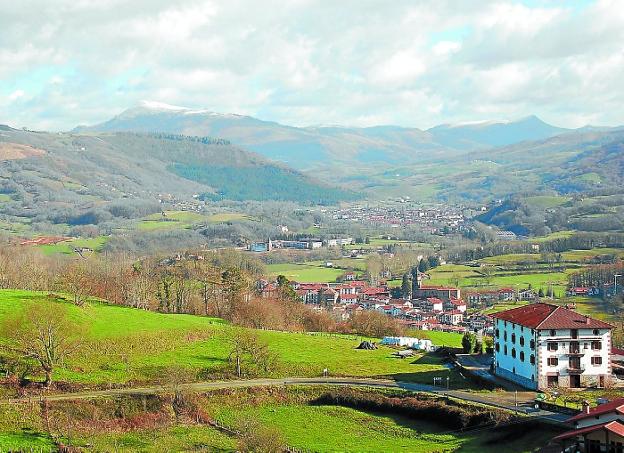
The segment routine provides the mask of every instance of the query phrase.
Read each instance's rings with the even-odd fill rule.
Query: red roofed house
[[[438,312],[443,312],[443,302],[440,298],[430,297],[425,300],[420,302],[420,308],[427,311]]]
[[[590,409],[587,405],[581,413],[566,421],[573,425],[574,429],[561,434],[552,439],[562,444],[562,451],[576,451],[585,453],[602,452],[610,451],[614,453],[624,451],[624,400],[622,398]]]
[[[451,310],[453,311],[448,311],[441,313],[438,317],[439,322],[443,324],[452,325],[459,325],[463,320],[463,312],[458,310]]]
[[[466,311],[467,307],[466,303],[463,300],[459,299],[450,299],[449,301],[445,302],[444,303],[444,310],[447,311],[452,311],[457,310],[462,312],[463,313]]]
[[[358,300],[358,295],[354,294],[347,293],[345,294],[341,294],[339,297],[340,302],[343,303],[347,304],[356,303]]]
[[[591,318],[559,305],[540,303],[534,303],[493,314],[495,335],[494,360],[495,374],[531,389],[538,389],[550,387],[604,387],[610,384],[612,372],[610,356],[612,326],[602,321]]]

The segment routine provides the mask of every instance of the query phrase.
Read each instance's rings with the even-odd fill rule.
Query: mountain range
[[[241,115],[216,113],[206,110],[197,110],[151,102],[144,102],[137,106],[127,110],[105,122],[91,126],[79,126],[72,131],[78,133],[123,131],[146,132],[159,132],[224,138],[239,146],[301,170],[320,168],[327,169],[339,164],[349,164],[349,168],[357,171],[405,162],[414,163],[444,159],[471,151],[509,145],[525,141],[540,140],[572,131],[547,124],[534,115],[514,121],[495,121],[436,126],[427,130],[395,126],[354,127],[332,126],[294,127]]]

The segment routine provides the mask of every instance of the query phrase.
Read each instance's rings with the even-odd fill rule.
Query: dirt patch
[[[31,239],[20,242],[20,245],[53,245],[58,243],[73,240],[69,237],[61,237],[45,236],[34,239]]]
[[[36,157],[44,155],[46,151],[27,145],[12,143],[0,143],[0,160],[16,160],[25,159],[31,157]]]

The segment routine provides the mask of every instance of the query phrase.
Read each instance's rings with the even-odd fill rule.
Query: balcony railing
[[[585,366],[583,365],[568,365],[567,372],[568,370],[568,374],[580,374],[584,372],[585,370]]]

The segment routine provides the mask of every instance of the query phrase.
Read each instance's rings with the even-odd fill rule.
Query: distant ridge
[[[354,127],[335,125],[296,127],[236,114],[214,112],[209,109],[196,109],[150,101],[144,101],[103,123],[75,128],[73,132],[116,132],[120,131],[155,132],[218,137],[229,140],[234,144],[302,170],[343,167],[346,173],[403,163],[408,164],[444,159],[472,151],[549,138],[572,130],[549,125],[534,115],[514,121],[504,120],[469,122],[436,126],[425,131],[415,128],[386,125],[367,127]]]

